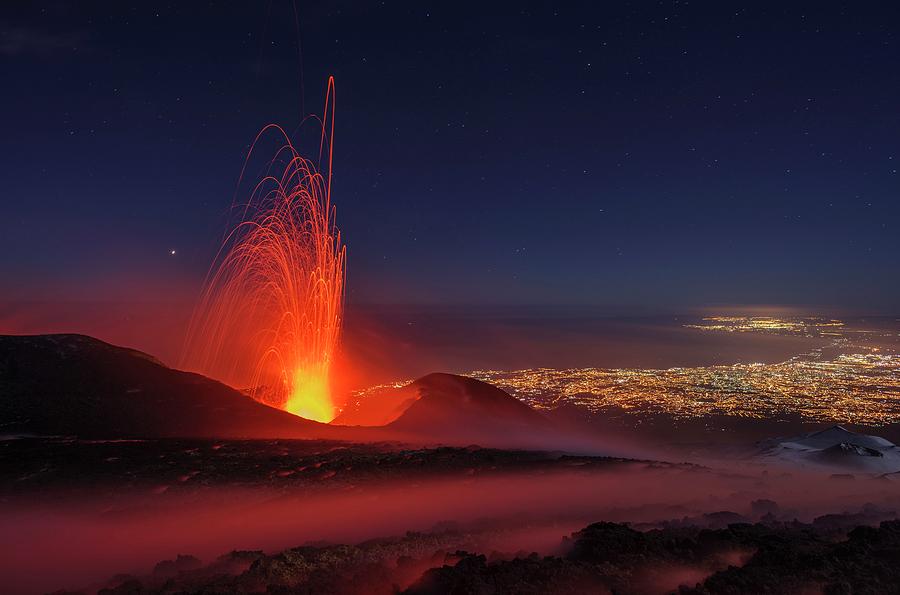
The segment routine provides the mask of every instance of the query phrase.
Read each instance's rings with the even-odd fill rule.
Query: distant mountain
[[[558,443],[561,437],[552,423],[542,415],[499,388],[475,379],[450,374],[432,373],[414,382],[403,390],[408,404],[396,420],[386,425],[385,428],[402,436],[416,435],[431,441],[459,444],[476,443],[483,446],[530,447],[539,445],[543,448]],[[409,398],[412,393],[416,398]]]
[[[884,449],[895,448],[894,444],[888,440],[877,436],[862,434],[848,430],[840,425],[834,425],[824,430],[807,434],[791,439],[783,440],[782,444],[790,448],[805,449],[824,449],[842,443],[849,443],[872,449]]]
[[[488,383],[467,377],[443,373],[432,373],[413,382],[408,388],[416,392],[419,397],[411,401],[405,411],[390,425],[397,428],[420,427],[433,423],[436,418],[445,423],[455,420],[464,423],[479,421],[501,422],[509,424],[546,427],[548,423],[543,416],[506,392]]]
[[[453,417],[464,423],[470,422],[473,415],[486,420],[546,424],[547,420],[540,414],[506,392],[487,383],[467,377],[444,373],[432,373],[402,387],[382,389],[343,411],[332,423],[342,425],[376,426],[387,425],[408,429],[423,423],[430,425],[436,415],[448,420]]]
[[[151,356],[135,350],[114,346],[87,336],[72,334],[31,336],[0,336],[0,434],[25,433],[48,435],[74,435],[93,438],[154,437],[217,437],[290,438],[333,437],[335,428],[295,416],[259,403],[236,390],[201,375],[170,369]]]
[[[832,470],[853,471],[863,473],[888,473],[900,471],[900,448],[882,437],[852,432],[838,424],[824,430],[792,438],[771,440],[762,443],[761,458],[766,461],[819,470]]]

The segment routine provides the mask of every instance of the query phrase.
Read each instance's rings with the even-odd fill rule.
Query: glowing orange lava
[[[227,236],[211,268],[187,333],[183,365],[220,379],[233,386],[246,388],[253,398],[303,417],[328,422],[336,415],[329,387],[329,373],[339,341],[342,323],[346,252],[335,224],[335,213],[331,201],[331,172],[334,125],[334,80],[328,79],[324,115],[321,119],[320,164],[325,156],[327,172],[300,155],[283,129],[276,125],[266,126],[256,137],[250,155],[263,135],[273,130],[285,141],[242,207],[242,219]]]

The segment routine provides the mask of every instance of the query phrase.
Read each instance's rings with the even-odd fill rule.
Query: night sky
[[[4,2],[0,12],[3,131],[0,140],[0,299],[10,301],[186,298],[196,292],[217,246],[247,147],[263,125],[273,121],[294,130],[304,113],[321,112],[327,76],[334,74],[337,88],[334,191],[338,222],[349,248],[349,303],[595,306],[602,311],[676,312],[713,305],[784,305],[874,314],[900,313],[900,67],[900,12],[890,3],[587,2],[583,3],[305,2],[284,0],[264,2],[95,3]],[[308,125],[300,137],[318,138]]]

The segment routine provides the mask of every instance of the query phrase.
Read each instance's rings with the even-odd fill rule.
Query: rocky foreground
[[[772,521],[770,512],[764,522],[735,523],[719,528],[670,526],[639,532],[622,523],[594,523],[562,540],[557,555],[543,557],[525,552],[476,551],[490,530],[468,531],[450,529],[432,533],[411,533],[399,538],[375,540],[355,545],[331,545],[296,547],[270,556],[258,551],[234,551],[207,565],[188,555],[158,563],[150,576],[116,576],[99,592],[106,595],[196,593],[444,594],[547,593],[697,593],[895,593],[900,575],[900,521],[886,521],[877,526],[849,527],[860,520],[854,516],[821,518],[810,524]]]

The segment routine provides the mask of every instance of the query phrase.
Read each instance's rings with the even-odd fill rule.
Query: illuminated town
[[[786,334],[810,336],[844,336],[844,322],[838,320],[814,317],[791,318],[727,316],[704,317],[700,323],[683,325],[687,328],[709,331],[742,332],[758,332],[778,334]]]
[[[613,368],[531,369],[513,371],[483,370],[469,371],[466,375],[500,387],[536,409],[551,410],[564,405],[579,407],[597,414],[614,407],[629,413],[664,413],[680,418],[720,415],[773,419],[797,415],[808,421],[839,422],[878,426],[900,421],[900,354],[893,347],[898,333],[846,327],[842,321],[823,319],[800,319],[715,317],[704,319],[702,324],[685,326],[706,331],[737,332],[761,332],[790,335],[799,334],[831,338],[827,345],[778,363],[740,363],[702,367],[683,367],[664,369]],[[357,402],[385,388],[404,386],[404,381],[367,389],[355,395]]]

